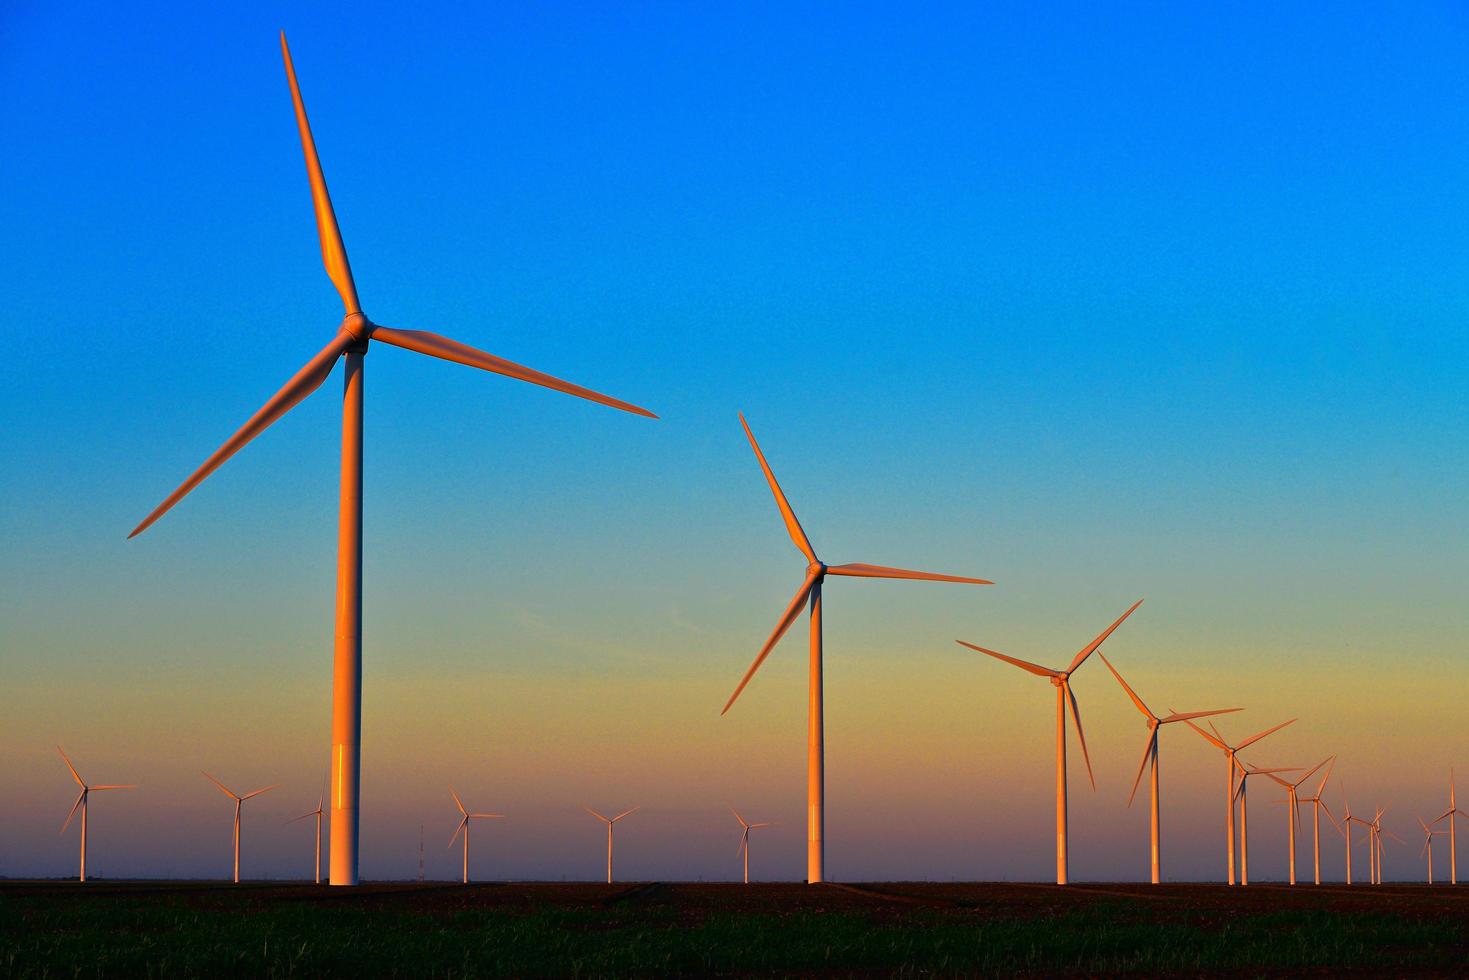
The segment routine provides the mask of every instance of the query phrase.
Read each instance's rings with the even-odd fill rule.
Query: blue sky
[[[16,2],[0,15],[1,351],[0,598],[6,672],[28,693],[2,740],[32,802],[58,795],[50,743],[130,724],[170,683],[252,701],[299,682],[304,782],[325,744],[325,670],[334,559],[338,376],[135,542],[124,534],[331,336],[340,308],[322,269],[276,36],[286,28],[365,311],[386,325],[432,330],[652,408],[656,424],[379,345],[367,361],[367,682],[425,685],[405,740],[430,746],[438,684],[487,670],[507,685],[523,739],[542,739],[551,704],[513,691],[624,682],[621,705],[577,708],[610,730],[639,718],[636,746],[666,741],[682,722],[662,684],[715,713],[800,576],[734,417],[743,408],[822,555],[983,575],[1001,584],[981,595],[878,585],[831,625],[881,677],[884,648],[904,647],[933,678],[957,669],[951,639],[1077,646],[1141,594],[1140,660],[1184,665],[1225,650],[1253,668],[1315,670],[1350,650],[1362,688],[1340,687],[1342,710],[1419,658],[1462,665],[1469,272],[1466,17],[1458,7],[963,5],[931,9],[676,5],[492,8],[253,5],[246,11]],[[799,812],[800,746],[775,742],[784,782],[770,800]],[[213,715],[198,718],[200,753],[242,743]],[[928,718],[904,727],[916,744],[938,744],[953,731]],[[95,698],[87,724],[61,721],[73,696]],[[571,735],[548,767],[575,770],[580,751]],[[1388,698],[1405,725],[1414,691]]]

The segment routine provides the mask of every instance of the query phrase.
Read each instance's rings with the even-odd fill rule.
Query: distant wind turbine
[[[1240,811],[1241,829],[1241,885],[1248,886],[1249,882],[1248,865],[1248,846],[1249,842],[1247,812],[1247,778],[1252,775],[1270,775],[1275,773],[1300,771],[1295,768],[1274,768],[1266,769],[1258,768],[1236,760],[1238,767],[1239,777],[1236,795]]]
[[[1104,654],[1098,654],[1145,719],[1149,734],[1138,772],[1127,804],[1131,806],[1144,772],[1150,769],[1151,809],[1151,832],[1150,841],[1151,863],[1151,880],[1154,885],[1160,883],[1161,865],[1161,834],[1159,772],[1159,732],[1162,725],[1242,710],[1237,708],[1185,713],[1174,712],[1163,718],[1156,716],[1128,684]]]
[[[1321,885],[1320,842],[1320,826],[1319,819],[1320,813],[1324,810],[1339,833],[1343,833],[1341,826],[1331,812],[1324,799],[1324,790],[1334,768],[1335,756],[1331,756],[1331,763],[1313,795],[1309,797],[1299,799],[1299,803],[1311,803],[1313,807],[1313,855],[1314,881],[1316,885]]]
[[[281,47],[306,165],[325,270],[344,303],[345,315],[332,340],[291,378],[276,394],[128,535],[130,539],[145,530],[249,442],[318,388],[340,360],[345,360],[339,513],[339,541],[332,706],[330,884],[358,884],[360,776],[361,674],[362,471],[364,358],[371,340],[528,382],[635,414],[657,418],[649,411],[426,331],[393,329],[375,324],[362,311],[283,31]],[[243,340],[252,344],[256,338],[248,334]]]
[[[317,808],[287,821],[288,824],[311,817],[315,817],[315,850],[314,883],[319,885],[321,880],[321,858],[322,824],[324,812],[324,805],[325,793],[323,792],[319,797]]]
[[[1454,776],[1452,768],[1450,774],[1450,808],[1432,822],[1435,826],[1443,820],[1448,819],[1448,832],[1450,847],[1450,860],[1451,884],[1457,884],[1456,849],[1456,818],[1462,818],[1469,819],[1464,812],[1457,809],[1455,798]]]
[[[613,817],[609,818],[589,807],[583,806],[584,810],[606,824],[607,830],[607,849],[606,880],[609,884],[613,882],[613,851],[614,837],[613,828],[617,822],[640,809],[639,805],[624,811]]]
[[[474,819],[498,819],[503,818],[504,814],[494,813],[474,813],[467,811],[454,789],[450,786],[451,795],[462,816],[447,846],[451,848],[462,832],[463,839],[462,883],[468,884],[470,822]]]
[[[1076,700],[1070,686],[1070,677],[1143,602],[1140,598],[1111,625],[1077,653],[1066,669],[1056,670],[1044,667],[960,640],[959,644],[1011,664],[1033,674],[1047,678],[1056,690],[1056,868],[1057,884],[1067,884],[1069,868],[1066,746],[1066,713],[1068,708],[1075,725],[1089,780],[1094,791],[1095,784]]]
[[[740,421],[763,472],[793,543],[808,561],[806,576],[774,629],[720,713],[727,713],[768,655],[796,619],[809,598],[810,636],[810,655],[808,679],[808,815],[807,882],[824,882],[824,737],[823,704],[822,590],[827,575],[869,578],[935,581],[984,585],[994,584],[988,580],[946,575],[859,563],[828,566],[818,558],[742,414]]]
[[[1299,824],[1299,810],[1298,787],[1323,766],[1334,759],[1334,756],[1324,760],[1295,780],[1286,780],[1273,773],[1266,773],[1270,778],[1286,789],[1287,794],[1288,850],[1289,873],[1288,880],[1290,885],[1296,885],[1296,835]],[[1317,875],[1319,885],[1319,849],[1317,859],[1318,864]],[[1316,832],[1319,838],[1319,817]]]
[[[747,823],[734,807],[730,805],[731,811],[742,828],[741,841],[738,850],[743,858],[744,883],[749,885],[749,838],[752,830],[772,826],[774,822]]]
[[[1420,853],[1420,858],[1426,854],[1427,860],[1427,884],[1434,885],[1433,841],[1434,836],[1443,835],[1447,832],[1434,830],[1431,825],[1425,822],[1420,815],[1417,819],[1426,836],[1424,846]]]
[[[61,747],[57,746],[59,752],[75,781],[81,789],[58,834],[64,834],[76,814],[80,811],[80,849],[79,882],[85,883],[87,879],[88,827],[88,810],[89,796],[91,792],[135,788],[137,784],[118,784],[90,786],[81,778],[72,762]]]
[[[204,771],[205,777],[211,781],[219,790],[234,801],[233,832],[233,881],[237,884],[240,880],[240,854],[241,816],[242,802],[276,788],[277,783],[242,795],[236,794],[211,775]]]
[[[1235,864],[1236,860],[1234,808],[1237,764],[1236,755],[1238,751],[1293,723],[1297,719],[1291,719],[1259,733],[1233,746],[1227,743],[1216,727],[1210,722],[1212,734],[1189,721],[1185,722],[1201,736],[1224,752],[1227,764],[1226,811],[1227,879],[1230,886],[1236,883]]]

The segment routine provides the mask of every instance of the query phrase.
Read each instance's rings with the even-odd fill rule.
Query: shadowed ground
[[[1469,957],[1469,886],[1253,886],[1233,889],[1212,885],[932,883],[806,886],[799,884],[377,884],[350,890],[304,885],[129,882],[65,883],[0,883],[0,971],[8,976],[105,975],[385,975],[450,977],[490,974],[536,975],[951,974],[1157,973],[1274,975],[1463,976]]]

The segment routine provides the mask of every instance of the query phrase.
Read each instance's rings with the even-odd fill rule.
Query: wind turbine
[[[1159,756],[1159,732],[1162,725],[1241,710],[1236,708],[1186,713],[1182,714],[1175,712],[1164,718],[1156,716],[1126,682],[1104,654],[1098,654],[1137,708],[1144,716],[1149,733],[1142,759],[1128,802],[1130,808],[1145,770],[1150,770],[1151,806],[1151,880],[1154,885],[1160,883],[1161,861],[1160,829]]]
[[[859,563],[830,566],[820,560],[789,504],[741,412],[740,421],[768,483],[792,541],[808,561],[806,576],[776,626],[720,713],[727,713],[771,651],[800,614],[802,606],[809,600],[810,634],[810,657],[808,679],[808,883],[824,882],[824,741],[823,696],[822,593],[826,575],[873,578],[936,581],[985,585],[994,584],[987,580],[939,574]]]
[[[732,805],[730,805],[731,811],[742,828],[741,841],[738,850],[743,855],[744,884],[749,884],[749,838],[752,830],[772,826],[773,822],[748,823],[744,819]]]
[[[1226,811],[1227,877],[1230,886],[1236,884],[1235,863],[1235,832],[1234,811],[1236,763],[1236,753],[1297,720],[1291,719],[1248,738],[1237,745],[1230,746],[1216,728],[1210,722],[1211,734],[1190,721],[1184,722],[1201,736],[1224,752],[1227,764]]]
[[[1293,772],[1299,770],[1294,768],[1278,768],[1264,769],[1252,766],[1236,760],[1238,766],[1239,778],[1236,796],[1240,808],[1241,830],[1241,886],[1249,886],[1248,869],[1248,855],[1247,786],[1247,778],[1252,775],[1268,775],[1280,772]]]
[[[1319,817],[1322,810],[1326,812],[1333,825],[1342,834],[1342,829],[1329,809],[1323,798],[1324,789],[1331,775],[1336,757],[1332,755],[1331,763],[1312,797],[1298,799],[1298,803],[1311,803],[1313,807],[1313,853],[1314,881],[1316,885],[1321,885],[1320,856],[1320,830]]]
[[[242,802],[275,788],[278,784],[274,784],[243,795],[236,794],[211,775],[205,772],[203,774],[222,792],[234,801],[233,834],[233,881],[237,884],[240,880],[240,852],[241,816]]]
[[[607,828],[607,863],[606,867],[607,883],[611,884],[613,880],[613,828],[615,823],[639,809],[639,805],[619,813],[616,817],[609,818],[589,807],[583,806],[584,810],[606,824]]]
[[[1077,653],[1065,669],[1053,670],[960,640],[956,642],[963,646],[986,654],[1049,680],[1056,690],[1056,875],[1058,884],[1067,884],[1069,864],[1066,749],[1066,713],[1068,708],[1075,725],[1090,783],[1095,791],[1095,784],[1076,701],[1070,686],[1070,677],[1087,659],[1143,602],[1139,599],[1111,625]]]
[[[317,808],[287,821],[288,824],[310,817],[315,817],[315,850],[314,883],[319,885],[321,878],[321,856],[322,822],[324,811],[324,792],[319,797]]]
[[[120,784],[89,786],[79,775],[71,760],[58,744],[58,750],[75,781],[80,788],[80,792],[58,834],[65,833],[75,815],[80,811],[80,851],[79,882],[86,883],[86,869],[88,841],[88,805],[90,792],[135,788],[137,784]]]
[[[454,801],[462,816],[447,846],[451,848],[462,832],[463,836],[463,856],[462,883],[468,884],[469,846],[469,827],[471,819],[492,819],[503,818],[504,814],[492,813],[470,813],[465,807],[451,785],[449,788]]]
[[[1454,776],[1452,768],[1450,774],[1450,809],[1433,821],[1434,826],[1448,818],[1448,832],[1450,847],[1450,858],[1451,884],[1457,884],[1456,852],[1456,829],[1455,818],[1465,818],[1465,814],[1457,809],[1455,798]]]
[[[1382,818],[1390,807],[1384,807],[1377,810],[1371,825],[1375,879],[1374,884],[1383,884],[1383,858],[1385,853],[1384,836],[1390,837],[1398,842],[1403,843],[1402,839],[1390,830],[1386,831],[1382,828],[1381,823]]]
[[[1270,778],[1285,788],[1287,792],[1288,820],[1288,849],[1289,871],[1288,879],[1290,885],[1296,885],[1296,834],[1299,823],[1299,810],[1298,787],[1324,765],[1333,760],[1334,756],[1321,762],[1294,781],[1283,779],[1273,773],[1266,773]],[[1319,885],[1319,849],[1317,855],[1317,876]],[[1319,837],[1319,816],[1316,831]]]
[[[332,708],[330,882],[333,886],[358,884],[361,699],[361,625],[362,463],[364,356],[372,340],[550,388],[632,413],[657,418],[648,411],[429,332],[393,329],[375,324],[362,312],[283,32],[281,45],[309,180],[326,272],[342,299],[346,314],[333,339],[282,387],[274,396],[129,534],[130,539],[147,528],[250,441],[321,385],[340,358],[345,361],[336,611]]]
[[[1447,832],[1434,830],[1431,825],[1424,822],[1420,815],[1418,820],[1425,834],[1425,842],[1419,857],[1427,855],[1427,884],[1434,885],[1433,851],[1432,846],[1434,836],[1443,834]]]

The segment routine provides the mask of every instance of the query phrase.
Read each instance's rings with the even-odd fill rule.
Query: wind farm
[[[408,15],[366,8],[22,6],[6,18],[0,353],[0,490],[0,946],[5,976],[1459,976],[1469,955],[1469,894],[1458,880],[1456,774],[1469,750],[1459,719],[1469,693],[1467,311],[1462,18],[1452,10],[1056,6],[891,8],[453,7],[429,0]]]

